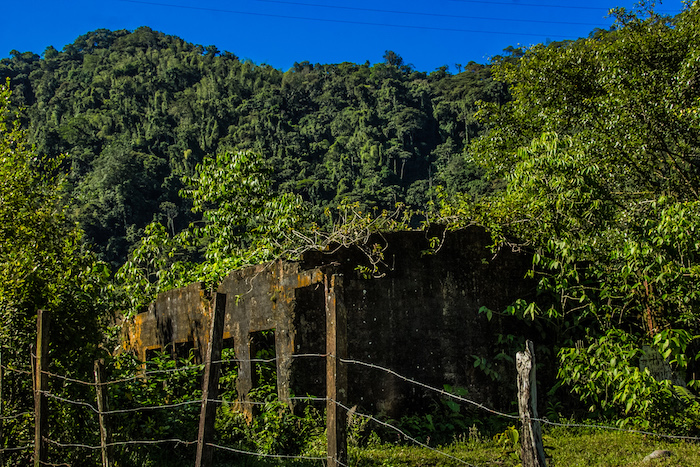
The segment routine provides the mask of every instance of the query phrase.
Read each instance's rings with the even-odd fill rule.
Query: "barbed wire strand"
[[[391,374],[405,381],[461,402],[475,406],[494,415],[510,419],[519,420],[520,416],[504,413],[490,408],[480,403],[418,381],[400,374],[393,370],[374,364],[351,359],[339,359],[343,363],[357,365],[375,369]],[[671,439],[677,439],[693,441],[700,441],[700,437],[662,434],[648,431],[603,425],[583,424],[565,424],[552,422],[545,418],[533,418],[532,420],[540,422],[544,424],[562,427],[600,429],[632,433]],[[190,404],[201,403],[201,399],[175,404],[108,411],[102,414],[113,414],[137,412],[143,410],[154,410],[164,408],[172,408]],[[270,363],[278,360],[277,356],[269,359],[228,359],[215,361],[215,363],[244,362],[253,362]],[[144,372],[144,374],[152,374],[185,371],[189,369],[202,367],[202,363],[189,366],[164,370],[155,370],[151,372]],[[52,394],[46,393],[50,397],[69,403],[87,406],[95,413],[101,413],[89,403],[73,401]],[[66,379],[92,386],[97,384],[93,382],[86,382],[47,372],[43,372],[54,377]],[[142,378],[142,374],[137,376],[106,382],[100,384],[112,384]],[[327,357],[327,354],[292,354],[291,357]],[[265,404],[264,402],[246,401],[234,401],[250,404]],[[311,400],[325,400],[324,398],[308,399]],[[224,402],[234,402],[232,401],[220,401]],[[23,370],[14,370],[19,372]]]
[[[45,370],[42,370],[41,373],[51,378],[58,379],[65,381],[81,384],[89,386],[94,386],[97,384],[94,382],[88,382],[66,376],[56,374],[49,372]]]
[[[22,374],[31,375],[32,371],[31,370],[27,370],[9,367],[5,365],[0,365],[0,369],[1,368],[8,371]]]
[[[258,457],[285,459],[313,460],[318,460],[323,461],[327,460],[327,457],[320,457],[298,456],[287,455],[277,454],[267,454],[241,450],[233,448],[212,443],[206,443],[206,445],[216,448],[241,454],[250,455]]]
[[[152,375],[182,372],[193,370],[203,371],[205,364],[194,364],[170,369],[142,371],[142,373],[129,377],[98,383],[91,381],[86,381],[50,372],[43,370],[41,373],[53,378],[88,386],[105,386],[132,381],[139,380]],[[216,364],[249,362],[252,363],[270,363],[275,362],[280,359],[277,356],[265,359],[260,358],[246,359],[240,359],[236,358],[217,360],[211,362]],[[318,357],[325,358],[327,354],[291,354],[290,358],[299,358]],[[19,372],[22,370],[13,370]],[[31,372],[26,373],[31,375]]]
[[[136,375],[124,378],[99,383],[72,378],[66,376],[53,373],[46,371],[42,371],[42,373],[52,378],[58,379],[94,387],[99,386],[105,386],[132,381],[142,380],[151,375],[159,374],[174,373],[188,371],[192,369],[198,369],[199,366],[203,368],[203,364],[199,364],[195,365],[191,365],[183,367],[169,369],[145,371]]]
[[[417,440],[398,428],[385,422],[379,420],[374,417],[355,412],[357,415],[370,419],[399,433],[407,439],[421,446],[458,461],[466,465],[472,466],[460,459],[433,448]],[[283,458],[309,460],[326,460],[326,458],[266,454],[243,451],[212,444],[212,446],[222,449],[250,455],[275,458]],[[164,408],[172,408],[188,404],[201,403],[201,399],[175,404],[171,404],[130,409],[102,412],[103,414],[121,413]],[[45,395],[64,402],[87,407],[98,414],[101,413],[98,409],[94,408],[91,404],[80,401],[73,401],[47,392],[43,392]],[[183,440],[169,440],[141,441],[134,441],[111,443],[108,445],[140,444],[167,442],[172,442],[177,441],[185,443]],[[61,443],[51,440],[48,441],[61,447],[71,447],[95,449],[101,448],[101,446],[92,446],[75,443]],[[313,400],[315,401],[330,400],[326,398],[308,397],[294,397],[293,400]],[[242,403],[255,404],[266,404],[265,402],[249,401],[242,401]],[[331,399],[337,405],[348,411],[351,409]],[[224,400],[208,399],[206,401],[215,402],[233,402]]]
[[[478,467],[476,466],[456,457],[427,445],[412,437],[399,428],[388,423],[378,419],[373,416],[360,413],[361,412],[354,411],[353,416],[357,415],[370,420],[395,431],[403,436],[407,439],[423,447],[454,460],[471,467]],[[351,412],[351,409],[336,400],[330,399],[334,404],[342,408],[347,412]]]
[[[239,363],[243,362],[258,363],[270,363],[278,361],[280,358],[276,356],[275,357],[265,358],[260,358],[242,359],[236,358],[217,360],[210,362],[213,363],[221,364],[224,363]],[[326,358],[328,354],[310,354],[292,354],[287,357],[292,358],[306,358],[313,357]]]
[[[340,361],[347,364],[353,364],[368,367],[386,372],[412,384],[422,387],[462,402],[470,404],[495,415],[511,419],[520,419],[520,417],[516,415],[508,414],[490,408],[482,404],[449,392],[412,379],[402,375],[393,370],[375,364],[341,358]]]
[[[0,448],[0,452],[22,451],[25,450],[34,448],[34,446],[33,441],[32,443],[21,447],[7,448]]]
[[[270,402],[258,401],[249,401],[237,399],[238,400],[218,399],[205,399],[209,402],[212,402],[222,404],[238,404],[261,405],[265,405]],[[294,397],[290,397],[289,400],[300,401],[325,402],[329,399],[324,397],[310,396],[303,397],[301,396]],[[282,402],[280,399],[275,399],[275,401]]]
[[[215,448],[235,452],[241,454],[259,457],[287,459],[312,460],[318,460],[322,461],[327,460],[327,457],[295,456],[290,455],[268,454],[259,453],[250,451],[246,451],[210,443],[206,444]],[[111,447],[130,445],[148,445],[168,443],[173,443],[187,445],[197,444],[199,441],[187,441],[176,438],[157,440],[134,440],[108,443],[104,446]],[[49,439],[48,442],[62,448],[79,448],[95,450],[102,449],[102,445],[90,445],[78,443],[63,443]]]
[[[119,409],[107,411],[101,411],[90,403],[83,401],[77,401],[62,397],[46,391],[41,392],[47,396],[65,403],[87,407],[95,413],[99,415],[107,415],[138,412],[139,411],[154,410],[166,408],[175,408],[187,405],[201,404],[202,399],[195,399],[172,404],[153,406],[138,407],[129,409]],[[263,401],[222,399],[206,399],[207,402],[212,402],[222,404],[236,404],[265,405],[271,403]],[[290,400],[303,401],[326,402],[328,398],[315,396],[295,396],[288,399]],[[26,412],[18,415],[33,415],[33,412]],[[281,402],[279,399],[274,400]]]
[[[59,464],[55,464],[39,460],[41,461],[38,462],[42,465],[44,465],[52,467],[71,467],[71,464],[63,463]]]
[[[176,438],[169,438],[171,439],[153,440],[141,440],[121,441],[111,442],[104,445],[107,447],[111,447],[131,445],[149,445],[171,443],[190,445],[197,444],[197,441],[187,441]],[[79,448],[95,450],[102,449],[102,445],[89,445],[78,443],[62,443],[58,441],[48,439],[45,441],[62,448]]]
[[[420,386],[456,400],[470,404],[487,411],[495,415],[511,419],[520,419],[520,417],[515,415],[507,414],[489,408],[484,405],[438,388],[433,387],[404,376],[390,369],[374,364],[352,360],[340,359],[341,362],[361,365],[384,371],[410,383]],[[531,420],[540,422],[545,424],[564,427],[583,428],[593,428],[647,435],[664,438],[675,439],[681,439],[693,441],[700,441],[700,437],[696,437],[664,434],[626,428],[603,425],[583,424],[564,424],[549,421],[547,418],[532,418]]]
[[[685,436],[679,435],[673,435],[663,434],[646,431],[627,428],[602,425],[584,424],[568,424],[549,421],[547,418],[532,418],[531,420],[554,426],[570,428],[594,428],[601,429],[624,432],[634,434],[639,434],[663,438],[676,439],[692,441],[700,441],[700,437]]]
[[[22,412],[24,413],[20,413],[13,415],[0,417],[0,421],[12,420],[26,416],[34,416],[34,412]]]
[[[147,406],[128,409],[120,409],[101,412],[90,403],[81,401],[74,401],[51,393],[46,391],[41,392],[48,397],[67,403],[87,407],[97,414],[108,415],[130,413],[151,410],[155,410],[172,408],[176,408],[188,405],[201,404],[201,399],[192,400],[171,404],[166,404],[155,406]]]
[[[89,402],[81,401],[77,401],[62,397],[47,391],[42,391],[42,394],[59,401],[70,404],[87,407],[95,413],[99,415],[108,415],[128,413],[132,413],[142,411],[183,407],[181,406],[201,404],[203,399],[195,399],[172,404],[168,404],[153,406],[138,407],[129,409],[118,409],[106,411],[101,411]],[[265,405],[269,403],[264,401],[250,401],[238,400],[216,399],[206,399],[208,402],[234,404]],[[312,396],[295,396],[289,398],[290,400],[307,401],[322,402],[328,400],[324,397]],[[34,415],[30,411],[18,415]]]

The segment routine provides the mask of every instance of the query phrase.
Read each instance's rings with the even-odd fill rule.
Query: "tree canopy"
[[[472,63],[456,76],[441,69],[429,74],[411,69],[397,53],[387,51],[386,62],[374,64],[325,64],[297,63],[287,72],[237,59],[234,54],[189,43],[144,27],[133,31],[98,30],[85,34],[60,51],[48,47],[42,57],[32,53],[18,53],[0,61],[0,77],[11,77],[15,104],[27,108],[22,117],[38,153],[50,157],[66,152],[63,170],[68,174],[67,197],[72,200],[71,212],[101,256],[118,266],[153,219],[180,231],[194,219],[190,205],[177,195],[204,157],[229,150],[250,150],[265,155],[274,189],[298,194],[310,203],[315,218],[344,201],[358,202],[366,207],[391,208],[399,201],[423,208],[430,199],[434,185],[483,191],[478,170],[464,159],[464,144],[480,132],[482,127],[473,117],[478,100],[501,102],[509,99],[505,85],[492,81],[489,67]]]
[[[125,314],[136,312],[153,300],[159,292],[198,281],[215,284],[231,271],[246,265],[262,263],[278,257],[294,245],[292,231],[302,228],[308,209],[300,196],[289,193],[276,193],[271,188],[269,166],[259,154],[248,151],[224,151],[211,157],[207,157],[196,166],[194,176],[186,178],[187,187],[181,191],[181,197],[192,200],[192,212],[199,217],[183,230],[175,232],[155,220],[146,227],[145,234],[137,243],[125,263],[117,273],[117,280],[121,284],[127,300]]]
[[[49,159],[39,156],[28,142],[26,132],[8,108],[11,95],[8,85],[0,85],[0,337],[3,367],[14,369],[25,367],[30,344],[35,342],[37,309],[50,311],[53,332],[49,350],[55,368],[69,368],[78,377],[84,378],[91,374],[94,360],[105,352],[100,350],[109,300],[109,268],[85,248],[81,232],[66,214],[60,190],[61,178],[57,169],[61,159]],[[9,371],[3,378],[3,407],[17,413],[23,412],[33,405],[31,382],[24,374]],[[5,432],[24,433],[31,424],[20,418],[5,422]],[[74,436],[80,437],[85,427],[72,427]],[[58,427],[54,431],[71,430],[70,426]]]
[[[540,289],[551,297],[541,315],[558,324],[560,345],[571,345],[577,339],[610,334],[589,350],[615,347],[621,356],[628,343],[655,345],[683,373],[687,364],[686,347],[700,331],[698,316],[700,308],[700,246],[697,229],[700,224],[700,86],[700,6],[697,1],[673,19],[645,10],[634,14],[621,9],[616,11],[617,23],[615,30],[582,40],[532,47],[516,62],[503,62],[492,69],[496,79],[509,84],[513,100],[502,104],[482,104],[478,116],[490,129],[469,147],[470,156],[494,180],[500,180],[505,189],[478,201],[462,196],[462,202],[448,204],[445,213],[483,222],[503,240],[534,252],[533,272],[539,279]],[[563,351],[562,377],[588,398],[594,392],[574,370],[577,352]],[[642,396],[633,401],[612,390],[609,397],[617,394],[615,404],[593,404],[597,409],[640,408]],[[622,376],[614,382],[624,389]],[[537,307],[529,307],[533,319]]]

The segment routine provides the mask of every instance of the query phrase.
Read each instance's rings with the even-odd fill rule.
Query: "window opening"
[[[253,401],[260,402],[271,402],[277,399],[277,373],[275,341],[275,329],[250,333],[252,363],[252,389],[250,392],[250,396]]]

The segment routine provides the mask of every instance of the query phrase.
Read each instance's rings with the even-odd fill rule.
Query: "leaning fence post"
[[[198,439],[195,467],[206,467],[212,464],[213,448],[209,445],[213,440],[217,404],[214,400],[218,398],[218,391],[220,363],[223,344],[223,335],[226,301],[226,294],[216,293],[214,299],[214,308],[211,321],[205,364]]]
[[[108,407],[107,391],[104,385],[104,360],[96,360],[94,363],[94,374],[96,386],[97,405],[99,413],[100,436],[102,457],[102,463],[103,467],[111,467],[113,464],[112,455],[113,449],[110,445],[111,441],[111,429],[107,415]]]
[[[34,363],[33,367],[34,371],[33,385],[34,389],[35,417],[34,467],[39,467],[47,462],[48,456],[48,446],[46,441],[48,434],[48,422],[47,399],[45,392],[48,388],[48,377],[46,373],[48,369],[48,357],[49,329],[50,315],[48,311],[42,310],[38,310],[37,315],[37,337],[35,350],[37,355],[33,356]]]
[[[517,352],[516,357],[519,415],[522,423],[521,434],[521,462],[523,467],[546,467],[546,461],[543,446],[541,428],[537,413],[537,401],[534,344],[527,340],[525,352]]]
[[[346,437],[347,425],[347,416],[346,409],[338,404],[347,404],[347,372],[346,365],[340,361],[347,357],[347,321],[346,310],[343,302],[342,275],[333,274],[330,278],[327,274],[324,279],[326,303],[326,313],[327,373],[326,377],[327,385],[327,445],[328,467],[335,467],[347,465],[347,441]]]

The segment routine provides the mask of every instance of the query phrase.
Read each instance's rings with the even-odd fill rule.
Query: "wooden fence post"
[[[108,406],[107,390],[104,385],[105,380],[104,373],[104,360],[96,360],[94,363],[94,373],[96,388],[97,405],[99,413],[100,436],[102,457],[102,463],[103,467],[112,467],[113,463],[113,447],[110,446],[111,440],[111,428],[108,416],[105,412],[109,411]]]
[[[3,396],[4,371],[2,355],[2,348],[0,345],[0,443],[2,443],[4,432],[4,423],[2,419],[3,413]],[[4,467],[4,451],[0,451],[0,467]]]
[[[523,467],[546,467],[546,462],[542,438],[541,428],[537,413],[537,398],[535,365],[534,344],[527,340],[525,352],[517,352],[516,357],[519,415],[522,423],[521,434],[521,462]]]
[[[347,416],[346,409],[337,404],[347,405],[347,372],[346,365],[340,361],[347,357],[347,322],[346,309],[343,302],[343,288],[342,275],[333,274],[330,278],[327,274],[324,280],[326,303],[326,314],[327,372],[326,376],[327,386],[327,445],[328,467],[337,467],[347,465]]]
[[[48,352],[50,315],[48,311],[42,310],[37,310],[37,339],[36,343],[33,370],[34,368],[34,382],[35,423],[34,460],[34,467],[40,467],[42,463],[46,463],[48,458],[48,446],[47,442],[48,430],[47,396],[43,393],[48,389],[48,377],[46,373],[49,361]]]
[[[221,353],[223,345],[223,335],[226,301],[226,294],[216,293],[214,299],[214,308],[211,321],[205,364],[198,439],[195,467],[207,467],[212,464],[213,448],[209,445],[213,440],[217,403],[212,400],[218,398],[218,390]]]

